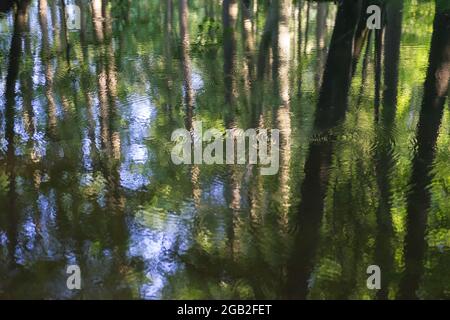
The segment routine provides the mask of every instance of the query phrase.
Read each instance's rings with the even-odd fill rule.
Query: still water
[[[383,9],[382,30],[367,30],[363,12],[370,1],[317,2],[281,0],[264,1],[158,0],[15,0],[1,2],[0,25],[0,298],[91,299],[280,299],[355,299],[450,298],[450,121],[447,101],[450,59],[450,7],[446,1],[379,1]],[[175,165],[171,160],[171,132],[182,127],[191,131],[194,121],[202,121],[204,127],[223,131],[235,128],[280,129],[280,167],[277,175],[261,176],[259,165]],[[78,264],[82,277],[82,290],[68,290],[66,267]],[[366,284],[368,266],[378,264],[382,273],[381,290],[369,290]],[[65,6],[78,5],[80,16],[65,16]]]

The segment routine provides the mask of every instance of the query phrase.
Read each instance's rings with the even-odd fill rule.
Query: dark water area
[[[241,0],[17,0],[0,3],[0,299],[450,299],[450,118],[448,101],[450,70],[450,3],[444,0],[345,0],[341,1]],[[279,171],[273,175],[261,175],[260,164],[175,164],[171,158],[173,131],[182,128],[191,131],[199,120],[205,129],[279,129]],[[367,29],[366,8],[373,3],[382,7],[382,29]],[[68,290],[66,267],[78,264],[82,275],[81,290]],[[381,290],[372,290],[367,287],[367,268],[373,264],[381,268]],[[72,25],[66,7],[76,5],[79,9],[79,25]]]

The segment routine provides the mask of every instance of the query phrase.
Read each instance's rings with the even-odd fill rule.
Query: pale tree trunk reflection
[[[188,0],[179,0],[179,16],[181,43],[181,56],[183,72],[184,104],[185,102],[185,123],[186,129],[190,132],[192,137],[194,138],[194,129],[193,125],[195,102],[195,94],[192,82],[192,63],[190,55],[189,15]],[[192,189],[195,207],[199,210],[201,197],[200,176],[200,169],[197,164],[192,165],[190,170]]]

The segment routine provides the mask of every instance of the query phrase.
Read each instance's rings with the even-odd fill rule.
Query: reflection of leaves
[[[102,194],[106,186],[107,182],[103,176],[99,173],[95,173],[93,177],[89,177],[86,182],[82,187],[82,191],[87,197],[92,198],[90,197],[95,197]]]
[[[199,30],[195,40],[193,44],[193,51],[201,53],[213,50],[216,50],[222,41],[221,32],[221,24],[213,19],[214,18],[205,17],[201,24],[198,26]]]
[[[322,264],[320,264],[319,269],[317,272],[317,278],[330,281],[335,281],[335,280],[340,278],[342,273],[342,269],[341,265],[337,262],[328,258],[324,258]]]
[[[196,240],[201,249],[209,254],[213,253],[214,245],[212,241],[213,236],[210,231],[206,230],[202,230],[196,235]]]

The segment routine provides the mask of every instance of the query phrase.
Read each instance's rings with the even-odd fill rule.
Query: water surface
[[[1,5],[0,35],[0,298],[93,299],[283,299],[351,299],[450,298],[450,124],[447,100],[450,56],[450,10],[444,1],[383,1],[383,31],[368,31],[362,13],[369,2],[344,0],[339,6],[331,2],[276,0],[269,1],[153,0],[65,0],[22,0],[8,9],[9,0]],[[171,133],[180,127],[191,131],[194,121],[202,121],[205,128],[280,129],[280,169],[277,175],[262,176],[259,165],[174,165],[171,160]],[[66,288],[66,266],[78,264],[82,272],[82,290],[71,291]],[[63,7],[73,3],[81,7],[80,29],[68,30]],[[366,269],[371,265],[381,266],[382,290],[368,290]]]

